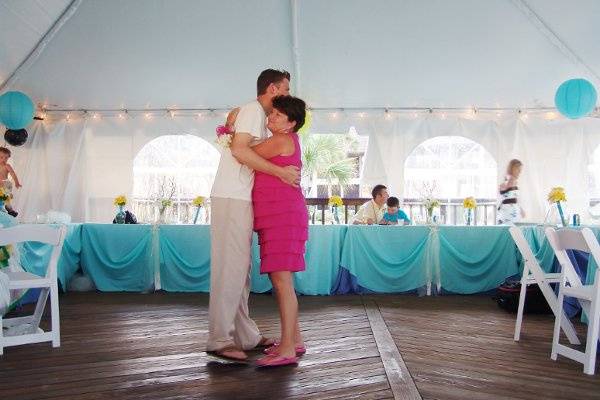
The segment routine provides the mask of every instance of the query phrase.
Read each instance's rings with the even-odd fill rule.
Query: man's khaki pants
[[[253,211],[251,202],[241,200],[222,198],[211,198],[211,272],[209,318],[209,337],[207,345],[207,351],[216,351],[232,345],[245,350],[253,348],[259,343],[261,336],[258,328],[253,320],[249,317],[248,300],[250,289],[251,248],[253,225]]]

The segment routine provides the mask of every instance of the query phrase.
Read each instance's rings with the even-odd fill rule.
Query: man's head
[[[11,156],[11,152],[8,148],[4,147],[0,147],[0,163],[6,163],[10,157]]]
[[[289,72],[271,69],[267,69],[262,71],[257,80],[257,97],[264,100],[264,104],[261,100],[264,108],[266,102],[266,104],[270,113],[271,102],[274,97],[282,95],[286,96],[289,95],[290,90],[289,86],[291,78]]]
[[[372,195],[374,202],[380,206],[383,206],[386,202],[389,196],[387,190],[386,186],[379,184],[374,187],[372,191]]]
[[[387,212],[390,214],[395,214],[398,212],[399,206],[399,199],[396,197],[389,197],[387,200]]]

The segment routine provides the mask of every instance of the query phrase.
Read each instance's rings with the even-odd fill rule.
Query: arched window
[[[161,208],[164,208],[163,218],[166,222],[175,223],[188,223],[193,221],[195,210],[191,203],[196,196],[203,196],[208,198],[218,166],[220,155],[216,148],[201,138],[190,135],[167,135],[156,138],[145,145],[135,157],[133,165],[134,178],[133,185],[133,209],[140,222],[153,222],[160,218]],[[163,199],[171,202],[171,206],[163,207]]]
[[[443,203],[440,209],[442,222],[454,224],[462,222],[462,201],[465,197],[472,196],[478,199],[478,207],[484,207],[485,212],[478,208],[478,223],[494,224],[494,209],[497,187],[497,166],[496,162],[486,149],[472,140],[459,136],[441,136],[428,139],[415,148],[406,160],[404,174],[405,179],[404,190],[404,197],[408,205],[414,204],[418,209],[410,209],[414,213],[421,213],[420,200],[428,195],[432,195]]]

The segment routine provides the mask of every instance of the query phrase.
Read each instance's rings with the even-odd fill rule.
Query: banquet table
[[[306,253],[306,271],[294,274],[297,292],[307,295],[323,295],[370,292],[381,293],[396,293],[424,290],[428,293],[449,293],[469,294],[489,291],[497,287],[507,278],[518,276],[522,269],[520,256],[506,226],[460,226],[432,225],[402,226],[310,225]],[[176,292],[208,292],[210,288],[210,225],[125,225],[85,223],[68,225],[68,232],[58,266],[58,279],[64,291],[70,279],[79,269],[91,279],[98,290],[142,292],[156,290]],[[543,268],[548,271],[556,267],[554,255],[543,233],[543,226],[521,226],[526,238]],[[21,251],[23,269],[41,274],[50,254],[50,246],[26,242]],[[251,286],[253,292],[262,293],[270,291],[271,286],[267,276],[259,273],[259,252],[255,237],[253,243]],[[582,276],[589,281],[590,274],[581,269]],[[599,236],[600,228],[596,227],[593,231]]]

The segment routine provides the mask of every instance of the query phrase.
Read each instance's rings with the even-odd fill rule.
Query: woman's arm
[[[279,155],[287,155],[291,152],[293,155],[293,150],[294,144],[292,139],[287,135],[283,134],[279,134],[273,136],[266,140],[252,147],[253,151],[265,159],[269,159]]]

